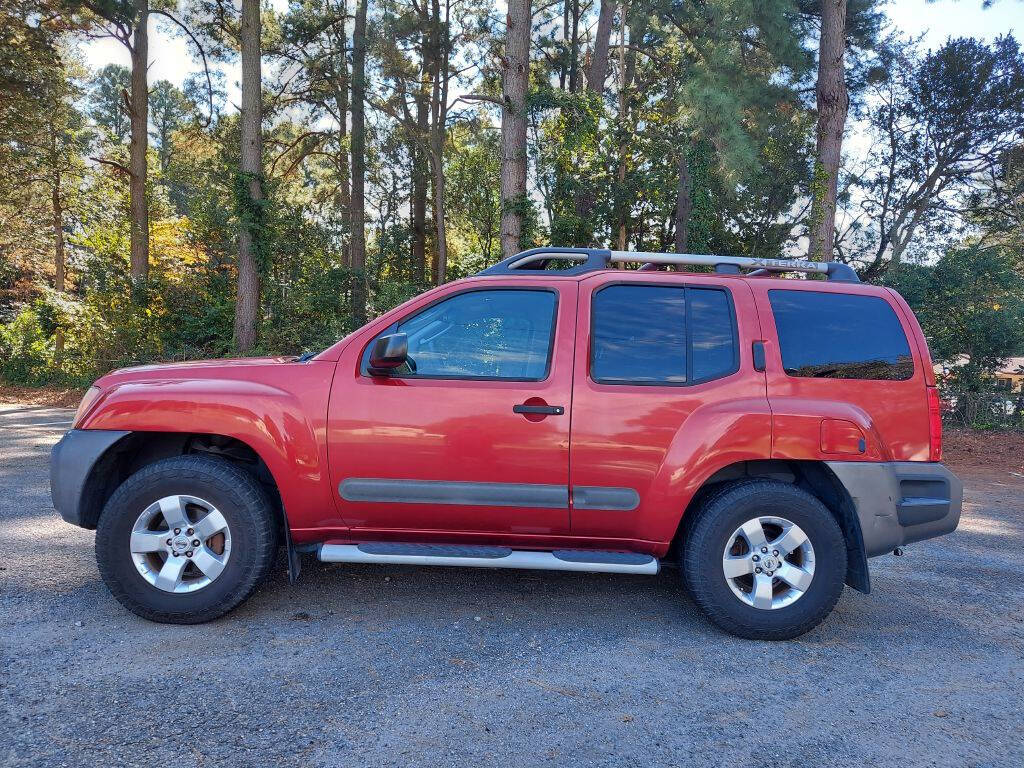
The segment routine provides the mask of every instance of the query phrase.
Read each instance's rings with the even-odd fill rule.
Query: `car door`
[[[685,505],[701,482],[719,466],[770,456],[771,424],[763,374],[755,369],[750,342],[761,337],[758,316],[746,283],[738,278],[677,273],[629,273],[597,275],[580,282],[571,455],[572,535],[623,540],[624,545],[646,548],[672,539]]]
[[[432,531],[438,539],[476,533],[519,535],[566,534],[569,528],[568,495],[569,419],[577,286],[576,280],[501,279],[462,284],[426,296],[393,321],[370,327],[346,347],[339,360],[329,404],[328,448],[332,479],[343,520],[359,538],[387,531],[390,538]],[[410,362],[390,375],[372,375],[368,367],[369,351],[377,338],[394,332],[407,335]]]

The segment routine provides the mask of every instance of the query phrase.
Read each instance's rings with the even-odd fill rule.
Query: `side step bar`
[[[322,544],[318,551],[319,560],[326,562],[396,564],[426,566],[451,566],[618,573],[655,575],[659,572],[660,562],[650,555],[625,552],[581,550],[531,551],[492,546],[402,543],[398,542],[368,542],[359,544]]]

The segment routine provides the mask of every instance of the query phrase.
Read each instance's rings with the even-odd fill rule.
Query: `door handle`
[[[562,415],[564,414],[564,407],[559,406],[517,404],[513,408],[513,412],[520,414]]]
[[[753,341],[752,346],[753,366],[756,372],[764,372],[766,367],[766,355],[764,341]]]

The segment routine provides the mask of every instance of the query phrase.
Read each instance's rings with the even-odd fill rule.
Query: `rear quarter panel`
[[[755,298],[765,339],[768,394],[773,416],[772,458],[784,459],[871,461],[925,461],[929,453],[929,430],[925,384],[932,372],[921,350],[920,329],[888,289],[866,285],[803,280],[749,279],[748,283]],[[789,377],[783,368],[777,330],[768,291],[780,289],[852,294],[879,297],[890,305],[906,337],[914,363],[914,373],[910,379],[897,381]],[[864,453],[836,453],[823,451],[823,420],[839,420],[855,424],[865,436]]]

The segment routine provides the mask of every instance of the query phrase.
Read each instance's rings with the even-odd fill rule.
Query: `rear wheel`
[[[842,591],[847,566],[845,539],[834,517],[818,499],[798,487],[775,481],[750,481],[733,485],[708,498],[696,512],[683,545],[681,569],[684,581],[693,598],[714,623],[732,634],[751,639],[777,640],[795,638],[817,625],[832,611]]]
[[[277,535],[271,503],[257,480],[240,468],[222,459],[191,455],[171,458],[149,465],[127,479],[108,500],[97,527],[96,550],[100,573],[112,593],[126,608],[147,619],[170,623],[197,623],[217,618],[240,604],[269,573],[277,548]]]

